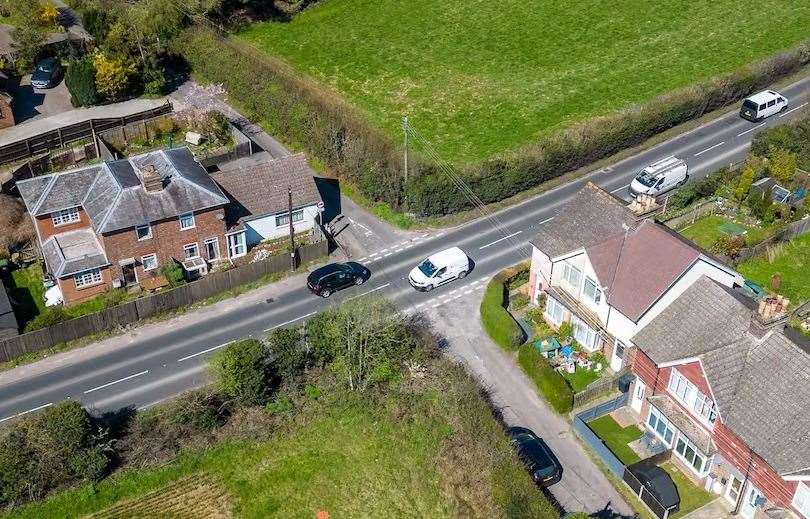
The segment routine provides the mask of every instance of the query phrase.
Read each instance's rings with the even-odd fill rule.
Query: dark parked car
[[[315,270],[308,276],[307,285],[312,292],[320,296],[325,298],[337,291],[350,286],[363,284],[370,276],[370,271],[358,263],[354,262],[347,263],[338,263],[330,264]]]
[[[37,89],[41,89],[52,88],[58,84],[62,75],[62,68],[58,59],[51,57],[42,60],[38,63],[31,77],[31,85]]]
[[[508,431],[511,441],[536,484],[543,486],[550,486],[560,481],[562,473],[562,468],[559,462],[544,441],[529,429],[521,427],[511,427]]]
[[[644,486],[645,490],[652,494],[664,510],[669,510],[669,514],[671,515],[679,511],[680,498],[677,488],[668,473],[660,467],[649,462],[641,461],[628,467],[629,472]],[[625,474],[625,481],[629,477]],[[654,509],[659,508],[656,505]]]

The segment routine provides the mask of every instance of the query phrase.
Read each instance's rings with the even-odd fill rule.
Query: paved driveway
[[[63,79],[54,88],[43,90],[36,90],[30,85],[31,76],[27,75],[20,78],[13,78],[6,81],[6,88],[13,98],[12,107],[16,123],[18,124],[41,118],[59,114],[73,109],[70,100],[70,95]]]

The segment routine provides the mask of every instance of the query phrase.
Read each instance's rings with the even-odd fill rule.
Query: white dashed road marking
[[[2,422],[21,416],[49,407],[53,405],[53,403],[48,403],[13,415],[0,419],[0,422]]]
[[[122,382],[129,380],[148,373],[150,370],[145,370],[138,373],[133,374],[122,378],[96,387],[88,390],[84,391],[84,394],[88,394],[96,391],[113,385]]]
[[[725,144],[725,141],[722,141],[694,154],[695,157],[702,155],[702,154],[714,149]]]
[[[780,118],[785,116],[795,111],[800,109],[808,104],[808,102],[805,102],[800,105],[785,112],[779,115]]]
[[[737,134],[737,137],[739,137],[746,134],[751,132],[765,125],[767,123],[761,123],[761,124]]]
[[[510,234],[492,242],[487,244],[480,247],[479,246],[479,250],[484,249],[501,242],[522,233],[522,231],[517,231],[517,232]]]
[[[274,326],[265,330],[266,331],[270,331],[277,328],[281,327],[306,318],[316,314],[316,312],[310,312],[310,313],[303,315],[280,324]]]

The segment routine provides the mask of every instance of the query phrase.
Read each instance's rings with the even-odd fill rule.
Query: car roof
[[[772,90],[768,90],[760,92],[746,98],[758,104],[769,101],[782,94]]]
[[[447,263],[455,261],[463,261],[468,260],[467,256],[459,247],[452,247],[433,254],[427,258],[433,263]]]
[[[668,508],[680,502],[678,491],[668,473],[662,468],[648,462],[642,461],[628,467],[631,473],[644,482],[648,482],[644,486],[650,489],[663,506]]]
[[[319,268],[313,271],[310,276],[314,278],[321,278],[334,273],[343,271],[344,272],[351,269],[348,265],[341,263],[332,263]]]

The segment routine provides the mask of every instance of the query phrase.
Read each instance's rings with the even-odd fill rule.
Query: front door
[[[736,504],[739,497],[742,485],[742,480],[738,478],[733,475],[731,475],[726,488],[725,497],[732,505]]]
[[[639,377],[636,378],[635,387],[631,401],[631,406],[637,413],[641,413],[642,405],[644,400],[646,389],[644,384]]]
[[[755,515],[758,501],[764,498],[762,495],[753,485],[749,483],[742,506],[740,510],[741,515],[747,519],[753,519]]]
[[[625,352],[625,345],[620,341],[616,338],[610,365],[611,369],[616,372],[620,371],[623,366],[623,360]]]
[[[133,285],[137,283],[137,277],[134,263],[129,263],[131,264],[122,265],[122,273],[124,285],[128,286]]]

